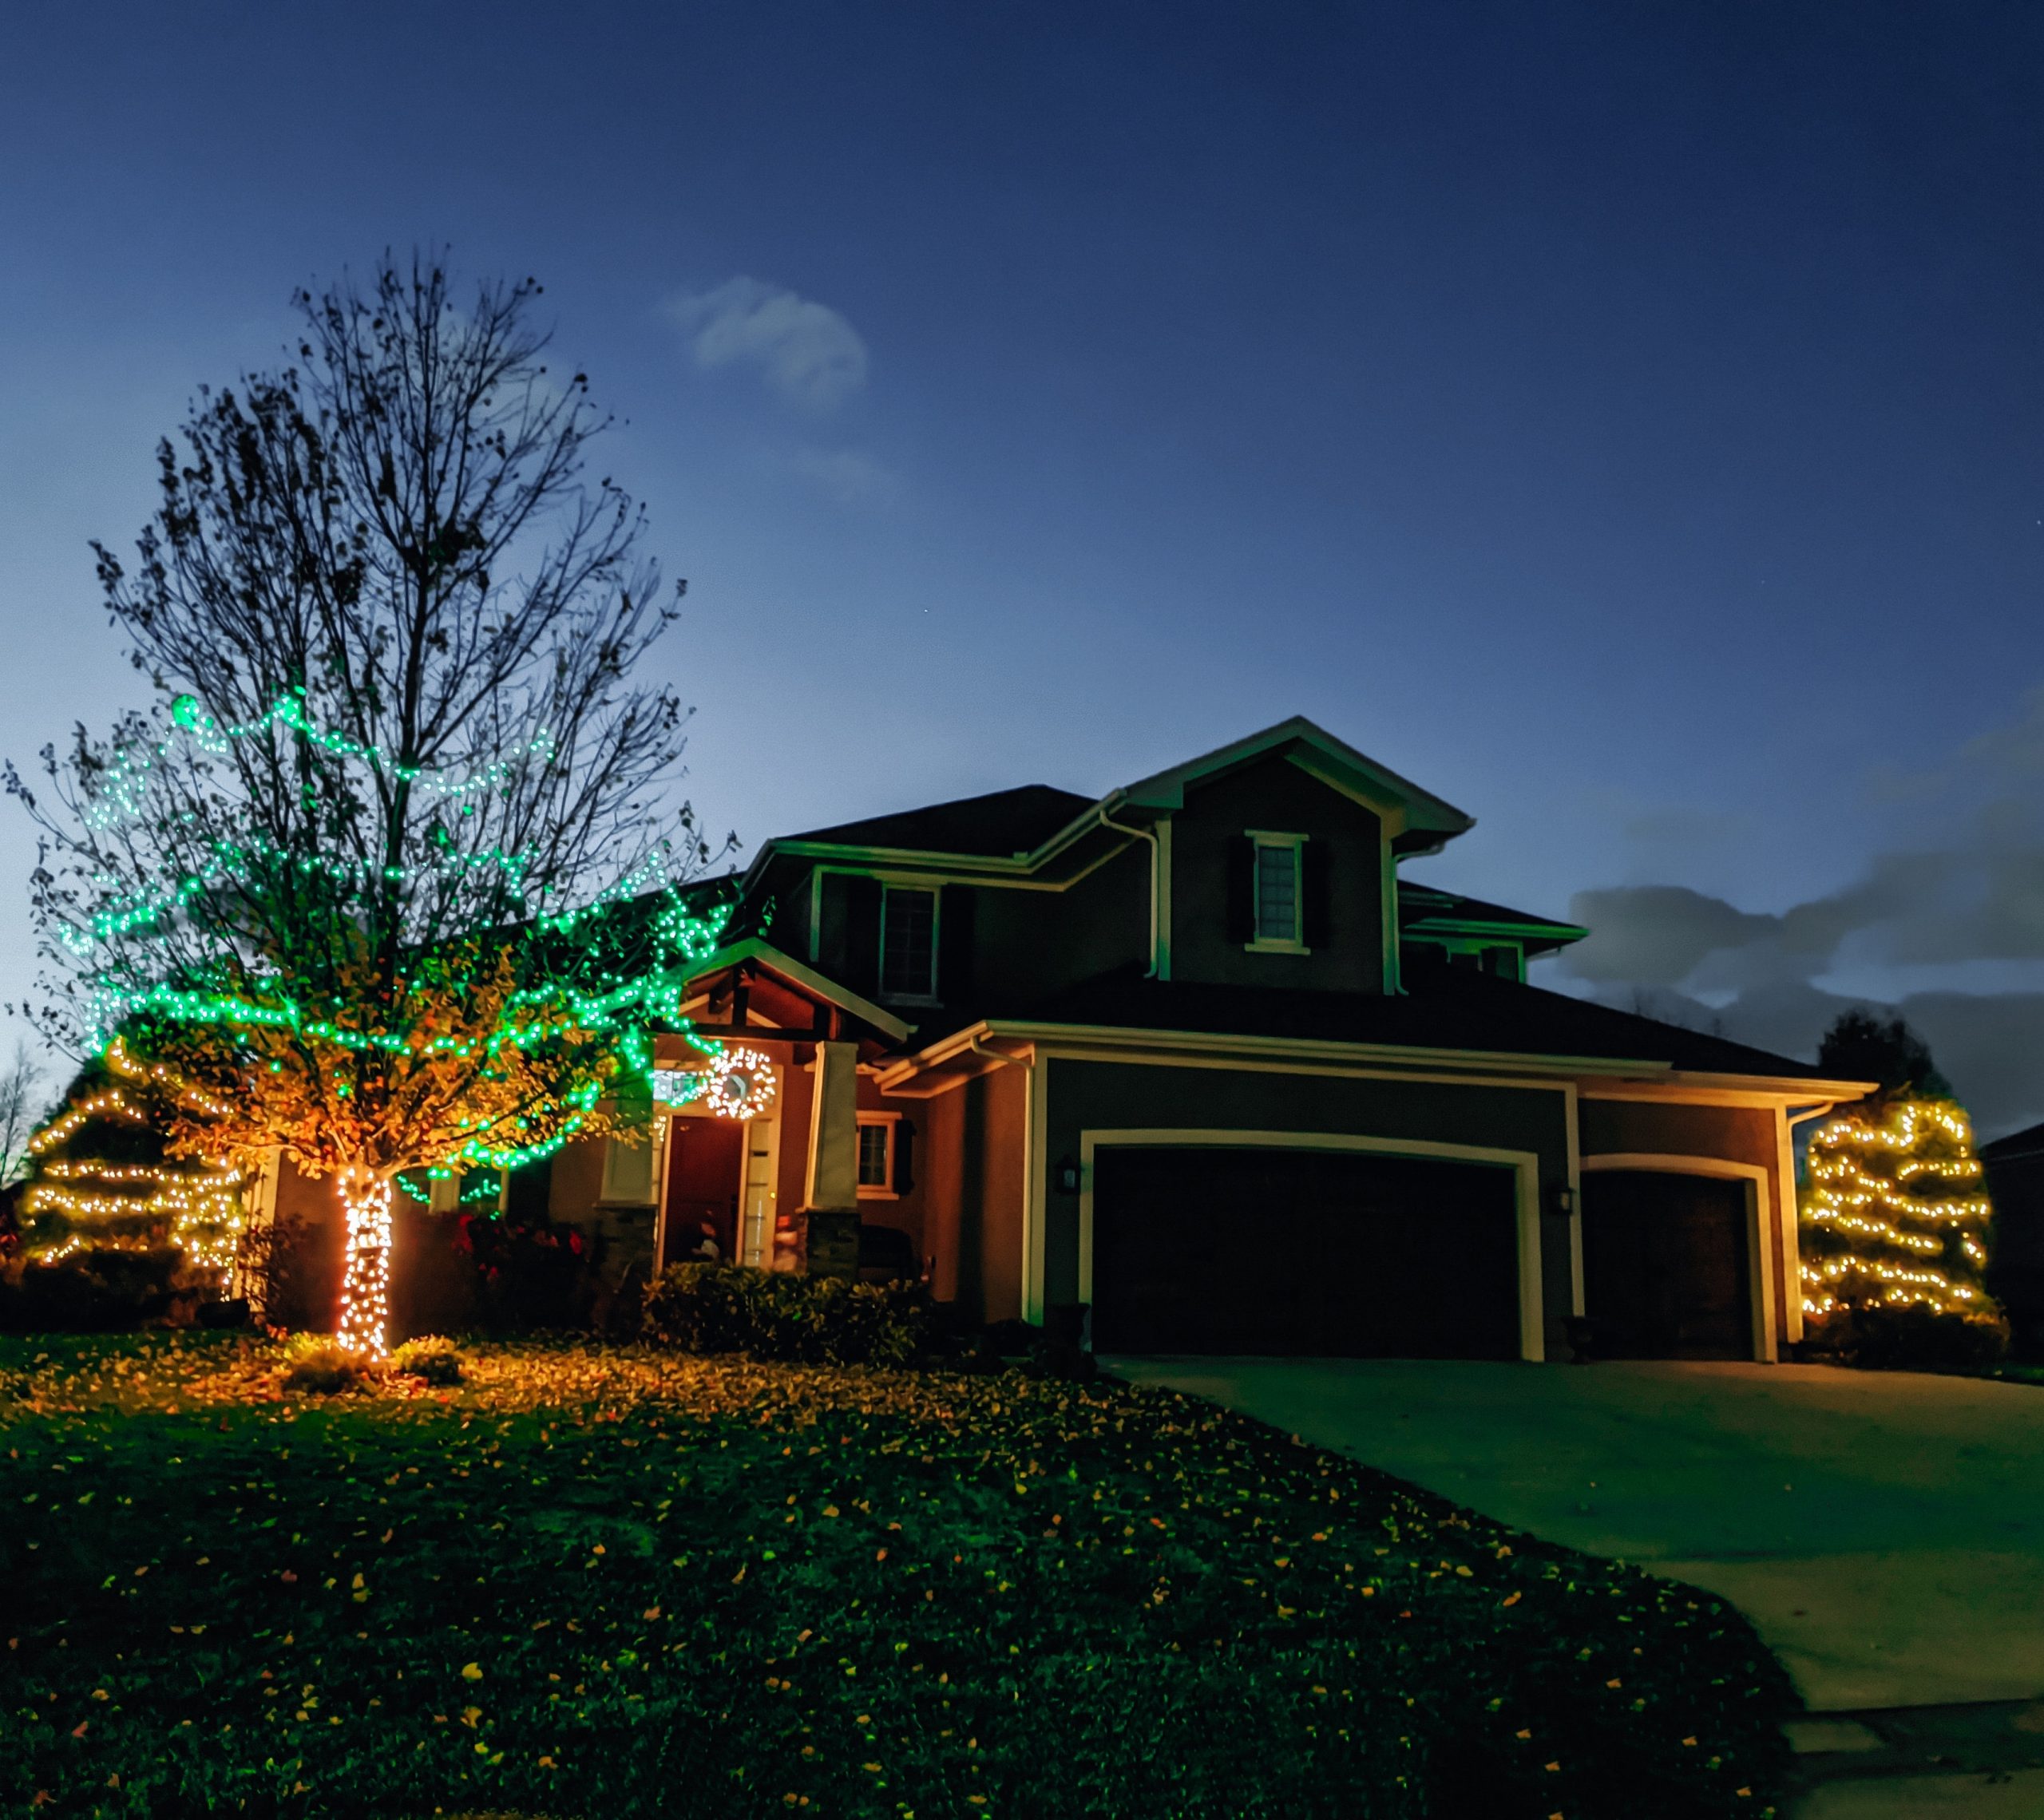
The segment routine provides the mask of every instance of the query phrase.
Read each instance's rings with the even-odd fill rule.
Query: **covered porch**
[[[862,1146],[858,1074],[896,1050],[909,1031],[901,1020],[755,936],[719,949],[691,974],[681,1009],[691,1028],[657,1032],[651,1145],[610,1145],[611,1164],[642,1170],[641,1194],[655,1206],[652,1270],[695,1258],[850,1278],[858,1272]],[[691,1038],[715,1039],[722,1053],[707,1055]],[[605,1199],[623,1185],[605,1180]]]

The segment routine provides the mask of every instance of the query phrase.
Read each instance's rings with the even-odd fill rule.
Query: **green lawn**
[[[1764,1815],[1787,1767],[1777,1727],[1793,1695],[1742,1620],[1711,1598],[1515,1533],[1368,1470],[1175,1394],[999,1378],[766,1367],[571,1344],[481,1347],[461,1388],[309,1397],[277,1389],[278,1349],[253,1339],[153,1337],[0,1341],[1,1567],[0,1802],[54,1814],[517,1812],[553,1815],[1124,1818],[1481,1815],[1484,1820]]]

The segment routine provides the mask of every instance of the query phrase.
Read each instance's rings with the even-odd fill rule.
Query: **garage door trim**
[[[1508,1168],[1515,1172],[1520,1357],[1537,1363],[1545,1359],[1539,1217],[1539,1156],[1534,1152],[1412,1139],[1315,1133],[1200,1129],[1086,1129],[1080,1133],[1079,1298],[1083,1304],[1093,1302],[1095,1157],[1101,1147],[1281,1149],[1360,1152]]]
[[[1757,1362],[1778,1363],[1776,1309],[1777,1256],[1773,1240],[1775,1225],[1769,1173],[1765,1166],[1715,1157],[1658,1153],[1609,1153],[1582,1157],[1579,1166],[1583,1173],[1602,1171],[1650,1172],[1738,1181],[1744,1184],[1749,1280],[1752,1355]]]

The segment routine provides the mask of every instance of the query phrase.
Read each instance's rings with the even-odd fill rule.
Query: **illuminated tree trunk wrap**
[[[380,1358],[386,1352],[387,1296],[393,1199],[392,1181],[358,1166],[340,1171],[337,1183],[347,1222],[347,1250],[338,1337],[343,1346],[370,1357]]]

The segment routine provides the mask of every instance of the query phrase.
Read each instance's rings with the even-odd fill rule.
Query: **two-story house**
[[[1529,985],[1526,963],[1586,932],[1400,880],[1401,862],[1440,850],[1472,818],[1306,721],[1297,718],[1095,798],[1035,785],[770,841],[740,879],[725,944],[689,980],[687,1012],[698,1028],[746,1051],[724,1095],[684,1094],[679,1078],[700,1054],[664,1036],[655,1140],[573,1145],[554,1161],[544,1189],[555,1218],[596,1222],[654,1269],[710,1239],[719,1254],[771,1268],[850,1270],[862,1225],[928,1264],[935,1294],[989,1321],[1085,1304],[1099,1350],[1528,1359],[1566,1357],[1568,1318],[1588,1316],[1602,1355],[1773,1359],[1801,1330],[1790,1139],[1792,1123],[1867,1090],[1781,1058]]]

